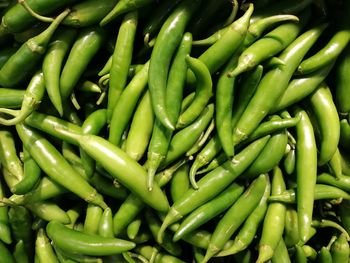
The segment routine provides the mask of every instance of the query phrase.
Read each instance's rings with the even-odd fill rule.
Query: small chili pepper
[[[57,263],[59,262],[57,257],[51,245],[50,241],[46,235],[45,231],[41,228],[37,233],[37,235],[35,245],[35,249],[36,255],[41,263],[41,261],[42,261],[50,263]]]
[[[332,256],[332,260],[334,263],[338,263],[345,262],[349,259],[350,255],[350,252],[349,243],[345,236],[345,234],[341,233],[332,245],[330,249],[331,254]]]

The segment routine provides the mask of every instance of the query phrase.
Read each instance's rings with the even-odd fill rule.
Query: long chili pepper
[[[105,1],[93,0],[89,0],[79,3],[79,2],[71,6],[71,11],[69,15],[62,21],[62,24],[74,27],[85,27],[93,25],[99,23],[102,18],[110,12],[117,2],[117,0],[109,0]]]
[[[139,8],[146,6],[154,2],[154,0],[122,0],[117,2],[117,3],[113,8],[100,22],[100,26],[104,26],[109,23],[113,20],[118,16],[122,14],[126,13],[130,11],[134,11]]]
[[[93,235],[84,233],[71,229],[56,221],[50,221],[46,227],[46,231],[49,238],[54,242],[56,246],[68,252],[95,256],[117,254],[134,248],[135,244],[132,242],[115,238],[111,238],[103,237],[97,235]]]
[[[213,233],[209,243],[207,251],[202,263],[208,262],[209,259],[223,249],[225,244],[242,223],[243,223],[252,211],[256,208],[264,194],[268,179],[268,175],[261,175],[251,183],[247,189],[240,197],[230,208],[220,220],[217,225]],[[245,209],[241,210],[243,206]]]
[[[112,56],[112,62],[110,70],[107,107],[107,114],[108,120],[111,120],[114,109],[117,102],[126,84],[128,73],[132,58],[134,42],[138,21],[138,12],[131,12],[126,14],[120,27],[119,26],[119,30],[115,46],[114,52]]]
[[[291,261],[288,250],[285,243],[283,238],[281,238],[277,246],[274,251],[274,253],[271,259],[271,262],[274,263],[291,263]]]
[[[329,199],[336,199],[341,198],[345,200],[349,200],[350,198],[350,194],[340,189],[340,188],[329,185],[323,184],[315,184],[314,200]],[[295,203],[296,201],[296,191],[298,191],[294,188],[290,189],[283,192],[278,195],[272,195],[269,197],[269,201],[275,201],[289,203]]]
[[[190,188],[189,173],[189,168],[190,168],[188,163],[182,165],[179,169],[174,172],[172,179],[170,183],[170,193],[172,201],[174,202],[181,198],[182,195]]]
[[[313,211],[314,195],[314,190],[316,182],[317,170],[317,154],[314,130],[309,118],[306,112],[299,107],[295,112],[296,115],[301,114],[301,119],[296,126],[297,143],[296,144],[296,157],[297,197],[298,224],[299,234],[301,241],[306,242],[308,236],[309,236]]]
[[[263,225],[261,236],[259,242],[259,253],[258,258],[256,262],[265,262],[272,258],[274,250],[275,250],[283,234],[285,218],[286,208],[284,204],[278,203],[269,203],[264,220]],[[271,194],[279,194],[285,190],[285,183],[283,179],[283,175],[281,170],[277,165],[273,171],[273,175],[271,187]],[[274,231],[272,232],[270,231],[273,226]]]
[[[332,94],[327,84],[323,82],[310,96],[310,104],[312,111],[315,115],[317,126],[320,132],[320,136],[318,146],[319,153],[318,158],[318,164],[323,165],[331,160],[337,150],[337,146],[339,142],[340,132],[340,127],[338,113],[337,109],[333,101]],[[325,116],[327,116],[327,120],[324,120]]]
[[[154,114],[152,108],[150,95],[148,91],[146,91],[140,101],[135,111],[129,130],[126,140],[125,145],[125,152],[132,158],[137,161],[141,159],[146,151],[149,144],[152,133],[152,129],[154,124]]]
[[[78,35],[72,47],[65,63],[62,70],[60,77],[60,91],[63,104],[66,104],[67,99],[70,95],[81,77],[83,73],[86,69],[88,64],[98,51],[100,49],[105,38],[105,32],[102,28],[95,26],[90,26],[82,29]]]
[[[317,183],[319,183],[331,185],[339,188],[347,192],[349,192],[350,190],[350,180],[349,176],[343,175],[339,177],[335,177],[330,174],[326,173],[322,173],[318,175],[317,176]]]
[[[42,70],[44,75],[46,91],[53,105],[61,116],[63,115],[63,109],[60,91],[60,76],[63,62],[65,57],[75,38],[77,33],[75,29],[66,28],[64,29],[58,30],[56,34],[49,45],[43,61]]]
[[[199,207],[186,217],[182,222],[180,226],[176,231],[172,240],[176,241],[180,240],[184,235],[188,234],[210,220],[230,207],[240,196],[244,192],[244,187],[235,183],[234,183],[223,191],[217,196],[211,200]]]
[[[19,2],[11,6],[3,15],[0,27],[0,31],[5,30],[3,31],[13,33],[22,32],[29,28],[36,22],[36,18],[31,15]],[[60,1],[54,0],[43,0],[37,1],[29,0],[25,0],[32,10],[39,14],[45,15],[50,14],[72,3],[76,2],[76,0],[64,0]]]
[[[44,76],[42,72],[37,72],[32,78],[24,94],[24,95],[21,107],[19,110],[16,110],[4,108],[0,108],[0,112],[8,114],[14,117],[9,119],[0,118],[0,124],[5,125],[15,125],[21,122],[31,114],[38,106],[43,98],[45,91],[45,87]]]
[[[186,56],[190,53],[191,49],[192,37],[191,33],[185,32],[175,54],[172,64],[169,70],[169,74],[165,94],[165,105],[167,109],[169,118],[172,123],[176,123],[180,114],[183,94],[184,86],[185,88],[186,73],[187,69]],[[152,134],[148,149],[147,156],[148,167],[147,167],[149,179],[156,173],[157,169],[165,158],[167,154],[172,135],[173,135],[172,131],[168,129],[156,118],[155,119]]]
[[[198,181],[198,190],[190,189],[177,201],[171,207],[163,221],[162,227],[159,233],[158,240],[161,240],[162,232],[171,224],[178,221],[184,216],[215,196],[226,187],[245,170],[258,155],[268,140],[269,136],[257,140],[249,145],[239,153],[231,160],[227,161],[223,164],[211,172],[207,174]]]
[[[258,205],[249,216],[246,220],[234,239],[232,245],[228,248],[223,250],[216,255],[218,257],[230,255],[235,254],[246,249],[250,245],[254,238],[257,232],[259,226],[262,222],[264,218],[268,206],[267,199],[269,197],[271,190],[271,184],[269,180],[266,185],[265,192]]]
[[[200,4],[200,0],[192,1],[186,0],[181,2],[167,19],[164,23],[157,37],[155,45],[153,48],[150,60],[149,77],[148,82],[154,113],[158,120],[167,128],[171,130],[174,130],[174,125],[169,118],[166,107],[166,92],[167,78],[171,60],[172,57],[181,40],[186,27],[192,15]]]
[[[30,155],[28,151],[23,147],[23,179],[16,184],[12,189],[12,193],[19,195],[25,194],[31,191],[36,185],[40,179],[41,177],[41,169]]]
[[[16,85],[22,81],[29,73],[33,71],[45,52],[52,36],[61,22],[68,14],[70,10],[66,10],[56,17],[54,21],[47,29],[35,37],[31,38],[22,45],[7,61],[0,70],[0,84],[4,87],[11,87]]]
[[[286,107],[290,106],[299,102],[305,98],[318,88],[322,82],[327,76],[335,64],[332,63],[310,74],[303,76],[294,78],[289,82],[288,86],[281,96],[277,101],[270,111],[270,113],[273,113],[286,108]]]
[[[215,122],[218,136],[223,149],[226,154],[230,159],[234,154],[234,147],[233,143],[232,138],[233,129],[232,124],[233,104],[235,91],[237,83],[236,78],[229,78],[227,75],[228,71],[232,68],[236,66],[237,60],[238,58],[235,54],[227,64],[222,72],[219,77],[216,88],[215,95],[216,109],[215,118]]]
[[[103,197],[87,182],[75,171],[55,148],[52,144],[35,131],[22,124],[16,126],[17,132],[23,143],[31,155],[45,173],[60,184],[80,197],[88,202],[94,203],[104,208],[107,206],[103,200]],[[51,166],[47,164],[51,162]],[[69,178],[67,181],[67,174]],[[56,165],[58,163],[61,165]]]
[[[292,75],[303,57],[316,41],[325,28],[324,24],[311,29],[300,36],[291,44],[282,53],[279,57],[286,65],[275,68],[266,73],[259,84],[256,91],[236,125],[234,129],[234,136],[233,140],[235,145],[251,134],[252,132],[266,115],[285,90]]]
[[[123,133],[131,118],[135,108],[138,100],[147,86],[147,81],[149,74],[149,63],[146,63],[143,67],[141,71],[137,73],[127,86],[123,91],[120,96],[114,107],[111,118],[110,122],[109,135],[108,140],[113,144],[119,147],[120,146]]]
[[[305,25],[308,20],[310,12],[307,10],[300,14],[300,23],[286,23],[279,26],[255,42],[244,50],[240,56],[237,67],[229,74],[233,76],[241,74],[241,73],[253,68],[261,63],[267,59],[272,57],[276,54],[283,50],[295,40],[299,34],[301,30]]]

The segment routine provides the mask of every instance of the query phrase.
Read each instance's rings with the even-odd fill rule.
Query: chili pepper
[[[120,146],[122,135],[132,116],[135,107],[139,98],[147,85],[148,71],[149,65],[150,64],[146,63],[143,68],[132,80],[127,86],[122,93],[119,98],[113,110],[112,116],[110,122],[109,136],[108,139],[111,143],[117,146]]]
[[[337,263],[345,262],[349,259],[350,255],[350,251],[349,244],[345,236],[345,234],[341,233],[332,245],[330,249],[330,250],[332,257],[332,262]]]
[[[300,36],[289,45],[288,48],[283,51],[279,58],[287,64],[283,66],[272,69],[264,75],[257,89],[236,125],[234,129],[234,136],[233,140],[235,145],[251,134],[261,121],[267,114],[274,104],[284,92],[295,69],[303,57],[315,42],[325,28],[325,25],[321,25],[312,29],[311,29]]]
[[[259,254],[257,262],[264,262],[272,258],[273,252],[276,248],[282,236],[284,227],[286,208],[284,204],[276,203],[272,203],[268,205],[265,217],[263,222],[263,226],[261,235],[259,243]],[[273,171],[273,176],[271,190],[271,194],[278,194],[285,190],[285,185],[282,172],[280,168],[276,166]],[[274,231],[270,232],[271,227],[273,227]]]
[[[4,242],[0,241],[0,251],[2,259],[4,262],[13,263],[15,263],[16,262],[14,258],[8,249],[3,243]]]
[[[305,60],[301,62],[297,69],[299,73],[303,74],[307,74],[312,72],[328,64],[336,59],[342,52],[349,42],[350,38],[350,33],[348,19],[348,14],[350,9],[350,5],[344,2],[341,8],[340,16],[338,21],[337,31],[323,48],[313,55]]]
[[[60,260],[60,257],[63,262],[73,263],[74,262],[82,262],[97,263],[101,263],[102,261],[102,259],[97,257],[89,256],[80,254],[72,253],[65,251],[59,248],[54,244],[53,245],[54,249],[58,259]]]
[[[305,98],[318,88],[322,82],[327,76],[334,64],[332,63],[308,75],[303,76],[292,79],[289,84],[287,88],[270,111],[270,113],[273,113],[283,109],[294,104],[295,104]]]
[[[28,209],[22,206],[12,206],[14,207],[10,207],[8,213],[11,230],[12,235],[15,241],[23,240],[24,244],[25,250],[30,260],[32,260],[34,255],[33,254],[33,233],[31,228],[32,222],[32,217]]]
[[[210,139],[215,128],[215,123],[214,119],[213,119],[208,126],[205,131],[203,131],[201,135],[194,145],[187,151],[185,155],[191,157],[189,158],[193,158],[193,154],[194,155],[199,151],[200,151],[204,144]]]
[[[97,235],[98,233],[99,225],[102,215],[103,211],[101,208],[101,207],[91,204],[90,203],[87,207],[86,212],[83,231],[84,232],[88,234],[93,234]]]
[[[215,118],[215,122],[217,130],[217,134],[219,138],[221,145],[224,151],[229,158],[234,155],[234,147],[232,139],[232,135],[233,131],[232,122],[233,106],[235,89],[236,89],[237,82],[236,78],[230,78],[226,75],[231,69],[231,68],[236,66],[237,62],[237,57],[235,54],[227,64],[222,72],[219,77],[216,88],[215,95],[215,103],[216,107]]]
[[[178,0],[174,0],[176,1],[166,1],[160,2],[150,15],[144,25],[143,28],[144,43],[147,45],[148,44],[150,39],[155,35],[169,15],[170,13],[180,1]]]
[[[103,237],[113,238],[114,237],[113,228],[113,218],[112,211],[110,208],[106,208],[103,212],[100,219],[98,231],[98,234]]]
[[[342,157],[338,148],[338,146],[333,156],[330,160],[328,164],[330,168],[331,173],[335,175],[337,177],[341,177],[342,173],[343,173],[342,168]]]
[[[329,185],[321,184],[317,184],[315,185],[314,194],[314,200],[331,199],[336,199],[341,198],[346,200],[350,200],[350,195],[346,192],[336,187]],[[296,201],[296,191],[298,191],[294,188],[285,191],[278,195],[274,195],[270,196],[268,200],[271,201],[283,202],[288,203],[295,203]]]
[[[291,261],[286,245],[283,239],[284,238],[281,238],[277,246],[274,251],[274,253],[271,259],[271,262],[274,263],[280,262],[281,263],[290,263]]]
[[[349,141],[350,143],[350,127],[349,123],[347,119],[341,119],[340,122],[340,133],[339,144],[341,148],[345,148],[346,151],[346,146]]]
[[[230,208],[220,220],[217,225],[211,237],[205,257],[201,263],[207,262],[213,256],[219,252],[224,248],[224,245],[238,228],[246,219],[252,211],[256,208],[260,201],[264,193],[267,183],[268,179],[268,175],[262,175],[253,181],[244,193]],[[242,209],[244,206],[244,210]]]
[[[37,72],[32,78],[24,94],[22,104],[20,110],[15,110],[4,108],[0,108],[0,112],[8,114],[14,117],[11,119],[0,118],[0,123],[3,125],[15,125],[21,122],[36,109],[38,105],[41,101],[44,95],[45,90],[44,79],[42,72]]]
[[[257,140],[252,143],[235,156],[232,160],[227,161],[222,165],[204,176],[198,183],[198,190],[190,189],[176,202],[172,206],[165,217],[157,239],[161,241],[162,232],[171,224],[178,221],[184,216],[215,196],[226,187],[237,177],[241,174],[258,155],[268,140],[269,136],[265,137]]]
[[[335,222],[330,220],[324,219],[320,219],[322,220],[313,220],[312,222],[312,226],[314,226],[316,228],[320,228],[331,227],[338,230],[339,231],[345,236],[346,240],[350,241],[350,237],[346,230],[342,226]]]
[[[305,25],[309,18],[310,13],[307,8],[299,17],[299,23],[293,23],[291,22],[283,24],[279,26],[252,44],[243,51],[239,58],[237,67],[229,74],[232,76],[236,76],[255,67],[267,59],[272,57],[276,54],[283,50],[295,40],[299,34],[301,30]]]
[[[33,189],[40,179],[41,175],[41,169],[31,157],[27,150],[23,147],[23,172],[24,178],[13,187],[12,192],[19,195],[27,193]]]
[[[60,75],[62,67],[63,61],[77,34],[76,29],[66,28],[64,29],[59,29],[53,39],[49,45],[43,61],[42,70],[44,75],[46,91],[52,103],[57,110],[61,117],[63,113],[63,109],[62,102],[60,92]]]
[[[16,263],[29,263],[29,259],[27,253],[26,253],[23,240],[19,240],[16,244],[13,251],[13,257]]]
[[[50,221],[46,227],[46,231],[48,236],[55,244],[59,248],[63,250],[68,252],[94,256],[100,256],[116,254],[129,250],[133,249],[136,245],[132,242],[115,238],[111,238],[103,237],[97,235],[93,235],[85,233],[70,229],[66,227],[62,224],[56,221]]]
[[[296,156],[295,155],[295,149],[292,148],[286,155],[283,164],[285,172],[289,175],[293,174],[293,173],[295,169]]]
[[[168,111],[168,117],[172,123],[177,123],[181,109],[181,105],[185,83],[186,73],[187,69],[186,56],[190,53],[192,40],[192,36],[189,32],[184,34],[177,50],[170,69],[165,93],[166,93],[165,104]],[[153,177],[164,158],[166,157],[173,132],[168,129],[156,118],[154,125],[152,134],[148,149],[147,160],[149,164],[147,169],[150,180],[150,186]]]
[[[196,209],[185,218],[182,222],[180,226],[177,230],[174,235],[173,240],[176,241],[180,240],[183,236],[190,233],[213,218],[226,210],[233,205],[234,202],[240,197],[244,190],[244,187],[235,183],[231,185],[214,198]]]
[[[89,1],[84,1],[71,6],[71,11],[69,15],[63,20],[62,24],[74,27],[85,27],[93,25],[99,23],[102,18],[110,12],[117,2],[117,0],[108,0],[103,2],[96,0],[87,0]]]
[[[215,73],[221,66],[225,64],[228,59],[237,51],[243,42],[247,32],[249,25],[249,21],[254,9],[253,4],[251,4],[243,16],[235,21],[230,25],[230,29],[224,34],[220,40],[219,40],[204,52],[199,58],[208,68],[211,74]]]
[[[312,110],[314,113],[316,118],[317,126],[321,133],[319,141],[319,149],[318,164],[322,165],[330,161],[330,160],[337,150],[337,146],[339,142],[340,133],[340,129],[338,113],[335,105],[333,101],[331,92],[328,86],[323,82],[313,93],[310,97],[310,102]],[[324,119],[324,116],[327,116],[327,120]]]
[[[148,5],[154,2],[154,0],[138,0],[134,1],[128,0],[124,0],[117,2],[117,3],[113,8],[100,22],[100,26],[104,26],[109,23],[113,20],[118,16],[120,16],[120,15],[131,11],[135,11],[135,10]]]
[[[96,54],[101,47],[104,41],[105,37],[105,32],[102,28],[95,26],[90,26],[82,29],[78,35],[72,47],[64,65],[60,77],[60,91],[63,105],[64,104],[78,82],[83,73],[86,69],[88,64]]]
[[[83,123],[82,128],[82,133],[87,134],[93,134],[97,135],[103,128],[106,125],[107,121],[107,113],[106,109],[100,109],[95,111],[88,116]],[[95,164],[92,158],[85,153],[84,151],[80,150],[80,155],[82,164],[87,178],[91,178],[94,174],[95,170]]]
[[[0,240],[6,244],[10,244],[12,241],[11,232],[9,222],[8,211],[8,207],[4,206],[5,207],[0,207]],[[4,198],[4,191],[1,180],[0,182],[0,198]]]
[[[324,263],[331,263],[333,262],[331,253],[330,252],[328,248],[327,250],[327,248],[323,246],[319,251],[317,257],[317,262]]]
[[[13,87],[19,83],[34,69],[46,50],[52,36],[62,20],[66,17],[70,10],[67,10],[58,15],[48,28],[38,35],[30,39],[23,44],[6,62],[0,69],[0,84],[4,87]]]
[[[137,235],[139,231],[141,226],[142,220],[140,217],[136,217],[128,226],[126,230],[127,235],[130,240],[134,240]],[[112,229],[113,237],[114,235],[113,231]]]
[[[0,31],[3,30],[6,32],[14,33],[21,32],[30,27],[36,22],[36,18],[34,17],[18,2],[10,7],[3,15],[0,27]],[[37,13],[45,15],[50,14],[61,8],[71,4],[76,0],[72,0],[56,1],[58,0],[40,1],[26,0],[28,6]]]
[[[209,103],[204,109],[198,117],[192,124],[181,130],[176,133],[172,138],[169,146],[169,150],[163,163],[161,166],[161,168],[171,163],[176,160],[189,150],[198,139],[203,131],[208,126],[210,122],[213,117],[214,111],[214,105]]]
[[[35,249],[36,255],[38,258],[40,262],[57,263],[59,262],[52,247],[48,238],[46,235],[45,231],[41,228],[37,233],[37,235],[35,245]]]
[[[295,245],[295,248],[294,259],[296,263],[307,263],[307,257],[305,252],[301,246],[299,245]]]
[[[225,256],[235,254],[246,249],[250,245],[254,238],[257,232],[259,226],[263,220],[266,213],[267,207],[267,199],[270,195],[271,187],[269,180],[267,182],[263,196],[260,201],[258,205],[248,217],[234,239],[233,244],[228,248],[218,253],[216,256]]]
[[[64,224],[69,224],[70,220],[68,216],[65,211],[61,209],[58,205],[49,201],[39,201],[31,204],[27,204],[26,207],[27,208],[35,215],[40,218],[46,221],[56,220]]]
[[[137,162],[132,159],[123,151],[103,138],[93,135],[82,135],[77,137],[78,142],[80,147],[85,151],[107,171],[111,176],[119,181],[123,185],[142,198],[144,202],[159,211],[167,211],[169,204],[165,196],[156,183],[154,186],[152,192],[147,190],[147,172]]]
[[[299,108],[294,112],[301,115],[301,119],[296,126],[297,141],[296,146],[296,158],[297,196],[300,198],[297,198],[298,221],[299,235],[301,240],[305,242],[309,234],[313,210],[314,194],[317,172],[317,154],[316,145],[313,127],[307,114],[305,111]]]
[[[88,202],[94,203],[104,208],[106,207],[102,196],[87,182],[75,171],[55,148],[52,144],[35,131],[22,124],[16,126],[17,132],[23,143],[33,158],[45,173],[57,182],[66,188],[79,196]],[[59,166],[55,165],[59,162]],[[51,166],[47,164],[52,163]],[[67,181],[67,174],[69,178]]]
[[[285,131],[281,131],[272,135],[270,139],[267,143],[262,151],[259,155],[244,173],[243,178],[253,178],[259,175],[259,174],[266,173],[272,170],[281,160],[283,158],[288,141],[287,135]],[[268,154],[272,152],[275,154]]]
[[[126,14],[119,29],[114,51],[112,58],[112,62],[110,70],[109,85],[108,93],[107,110],[107,114],[108,120],[111,120],[114,109],[120,96],[122,92],[125,87],[132,58],[134,42],[138,21],[138,12],[131,12]]]
[[[164,126],[170,130],[174,130],[174,125],[169,118],[166,106],[166,88],[168,72],[170,65],[171,59],[183,36],[186,27],[192,15],[196,10],[200,4],[200,0],[192,1],[187,0],[180,3],[166,20],[161,28],[152,51],[150,62],[149,77],[148,82],[152,104],[155,115]]]
[[[131,122],[125,146],[125,152],[132,158],[137,161],[141,159],[145,152],[149,143],[152,132],[152,129],[154,121],[154,115],[152,109],[149,92],[146,92],[142,97],[135,111],[132,122]]]
[[[170,182],[170,193],[172,201],[175,202],[180,199],[183,194],[190,188],[189,175],[188,177],[190,167],[188,163],[186,163],[174,172],[173,176]]]
[[[21,107],[23,100],[25,92],[25,90],[11,89],[4,88],[0,88],[0,107],[5,108],[17,108]]]
[[[342,175],[342,176],[337,178],[327,173],[322,173],[317,176],[317,183],[319,183],[331,185],[339,188],[347,192],[349,192],[350,190],[350,179],[348,176]]]
[[[348,83],[349,79],[349,67],[350,69],[349,63],[350,51],[350,47],[348,44],[344,51],[340,54],[342,54],[337,62],[337,65],[335,71],[336,72],[335,79],[335,92],[334,90],[335,95],[334,97],[337,108],[338,109],[340,113],[345,113],[350,111],[350,106],[348,100],[344,99],[346,98],[346,94],[349,94],[348,85],[345,84]]]
[[[0,130],[0,159],[3,169],[6,169],[13,180],[13,186],[11,183],[10,189],[23,179],[23,165],[20,159],[18,158],[16,149],[15,144],[14,136],[13,136],[12,132],[11,132],[7,130]]]
[[[223,152],[216,157],[204,168],[198,171],[197,174],[203,174],[208,172],[211,171],[219,166],[224,163],[227,159],[227,157],[225,153]]]

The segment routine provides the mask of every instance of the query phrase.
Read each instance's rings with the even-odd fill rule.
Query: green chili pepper
[[[17,48],[13,47],[5,47],[7,48],[3,48],[0,52],[0,70],[1,68],[6,62],[17,50]]]
[[[61,209],[58,205],[49,201],[39,201],[31,204],[27,204],[26,207],[27,208],[35,215],[40,218],[46,221],[56,220],[64,224],[69,224],[70,220],[68,216],[65,211]]]
[[[84,225],[83,232],[89,234],[93,234],[97,235],[98,234],[99,226],[100,221],[102,216],[103,210],[101,207],[91,204],[90,203],[87,207],[86,212],[84,223]]]
[[[127,235],[130,240],[134,240],[137,235],[139,231],[141,226],[142,220],[140,217],[136,217],[128,226],[126,230]],[[112,229],[113,237],[114,235],[113,231]]]
[[[106,207],[102,196],[72,168],[59,152],[55,148],[52,144],[35,131],[22,124],[16,126],[17,132],[24,145],[34,159],[44,172],[57,182],[66,188],[79,196],[88,202],[94,203],[104,208]],[[59,166],[55,165],[59,162]]]
[[[60,75],[64,59],[75,38],[77,33],[75,29],[66,28],[64,29],[59,29],[58,31],[49,45],[43,61],[42,70],[44,75],[46,91],[53,105],[62,117],[63,109],[60,91]]]
[[[274,253],[271,259],[271,262],[274,263],[280,262],[283,263],[290,263],[291,261],[286,245],[283,239],[284,238],[281,238],[277,246],[274,251]]]
[[[13,118],[9,119],[0,118],[0,123],[3,125],[15,125],[21,122],[31,114],[38,106],[40,104],[45,92],[44,76],[42,72],[37,72],[32,78],[25,92],[20,110],[15,110],[4,108],[0,108],[0,112],[8,114],[13,116]]]
[[[157,37],[155,45],[152,51],[150,62],[149,77],[148,82],[154,113],[158,120],[167,128],[171,130],[174,130],[174,125],[169,118],[166,106],[166,88],[168,72],[172,56],[180,42],[186,27],[192,15],[196,10],[200,3],[200,0],[192,1],[187,0],[180,3],[164,23]]]
[[[338,109],[340,113],[345,113],[350,111],[350,106],[349,101],[345,99],[347,94],[349,94],[349,89],[347,84],[349,80],[349,70],[350,66],[349,65],[350,49],[350,45],[347,45],[342,53],[342,54],[337,62],[336,67],[336,75],[335,80],[336,80],[334,88],[335,88],[335,94],[334,98],[336,103],[337,109]]]
[[[190,168],[188,163],[187,163],[183,165],[177,170],[176,170],[171,181],[170,182],[170,193],[172,201],[175,202],[180,199],[183,194],[190,188],[189,174],[189,170]]]
[[[257,262],[265,262],[272,258],[274,251],[278,245],[279,242],[282,237],[284,228],[286,209],[285,205],[280,203],[269,203],[264,220],[263,225],[262,231],[259,243],[259,254]],[[273,175],[271,187],[271,194],[279,194],[285,190],[285,185],[282,172],[280,168],[276,166],[273,171]],[[273,231],[270,230],[273,229]]]
[[[240,196],[244,192],[244,187],[235,183],[234,183],[217,196],[211,200],[196,209],[183,220],[180,226],[175,233],[173,240],[176,241],[180,240],[184,235],[188,234],[210,220],[230,207]]]
[[[245,221],[243,225],[237,234],[234,240],[232,245],[228,248],[218,253],[216,256],[225,256],[235,254],[246,249],[250,245],[254,238],[257,232],[259,226],[263,220],[266,213],[267,207],[267,199],[270,195],[271,187],[269,180],[268,179],[266,186],[264,194],[260,201],[258,205],[253,211]]]
[[[120,27],[119,26],[119,30],[115,46],[114,52],[112,56],[112,62],[110,70],[109,85],[108,93],[107,110],[107,114],[108,120],[111,120],[114,109],[120,96],[122,92],[125,87],[132,58],[134,42],[138,21],[138,12],[131,12],[126,14]]]
[[[214,197],[230,184],[237,177],[241,174],[258,155],[270,137],[266,135],[266,137],[256,140],[239,153],[231,160],[225,162],[225,163],[206,175],[198,182],[198,190],[190,189],[176,202],[171,207],[163,221],[162,227],[159,233],[158,240],[161,240],[162,233],[168,226],[177,221],[187,214]]]
[[[309,235],[313,211],[314,195],[314,191],[316,182],[317,168],[317,154],[315,138],[313,127],[307,114],[305,111],[299,108],[295,112],[296,115],[301,114],[301,119],[296,126],[297,141],[296,148],[296,158],[297,196],[298,224],[300,239],[305,242]]]
[[[0,107],[5,108],[9,108],[7,109],[14,108],[20,108],[22,104],[24,98],[25,90],[11,89],[4,88],[0,88]]]
[[[234,136],[233,140],[235,145],[236,144],[241,141],[252,133],[252,132],[266,115],[285,90],[291,77],[295,69],[303,57],[306,53],[316,41],[325,28],[325,25],[321,25],[310,30],[301,35],[291,44],[282,53],[279,57],[287,65],[275,68],[266,73],[259,84],[256,91],[236,125],[234,129]]]
[[[328,248],[327,250],[327,248],[323,246],[319,251],[317,257],[317,262],[324,263],[331,263],[333,262],[331,253],[330,252]]]
[[[93,26],[82,29],[78,35],[71,49],[67,59],[63,67],[60,77],[60,91],[63,105],[72,92],[75,86],[78,82],[83,73],[86,69],[89,63],[96,54],[101,47],[105,37],[105,31],[101,28],[96,26]]]
[[[39,229],[38,233],[37,231],[37,236],[35,244],[35,249],[36,255],[39,259],[40,262],[57,263],[59,262],[52,247],[48,238],[45,233],[44,229]]]
[[[136,245],[132,242],[115,238],[109,238],[80,232],[69,228],[56,221],[50,221],[46,227],[46,231],[48,236],[55,244],[59,248],[63,250],[68,252],[94,256],[102,256],[116,254],[133,249]]]
[[[349,244],[346,238],[345,234],[341,233],[332,245],[330,249],[330,250],[332,257],[332,262],[337,263],[345,262],[349,260],[350,255],[350,251]]]
[[[111,118],[110,123],[109,135],[108,139],[113,145],[120,146],[123,133],[131,118],[135,108],[138,100],[141,96],[143,92],[147,85],[148,74],[149,68],[149,63],[146,63],[143,67],[141,71],[137,74],[135,76],[123,91],[115,105]]]
[[[0,240],[6,244],[10,244],[12,241],[10,226],[9,224],[8,207],[4,206],[5,207],[0,207]],[[4,191],[1,180],[0,182],[0,198],[4,198]]]
[[[223,249],[225,244],[242,223],[243,223],[252,211],[256,208],[260,201],[263,196],[268,180],[268,175],[262,175],[253,181],[244,193],[231,207],[220,220],[217,225],[211,237],[205,257],[202,262],[203,263],[208,262],[209,259]]]
[[[9,250],[5,245],[6,244],[2,244],[4,243],[0,241],[0,249],[1,259],[3,262],[14,263],[16,262],[13,256]]]
[[[19,240],[16,244],[13,251],[13,256],[15,260],[16,263],[29,263],[29,259],[27,253],[26,253],[23,240]]]
[[[317,184],[315,185],[314,194],[314,200],[331,199],[336,199],[341,198],[346,200],[350,200],[350,195],[346,192],[336,187],[329,185],[321,184]],[[285,191],[278,195],[273,195],[269,197],[269,201],[275,201],[289,203],[295,203],[296,201],[296,191],[298,191],[294,188]]]
[[[7,61],[0,70],[0,84],[4,87],[11,87],[16,85],[22,81],[36,66],[39,61],[45,52],[52,36],[62,20],[66,17],[70,10],[66,10],[59,15],[57,17],[48,28],[38,35],[30,39],[23,44]]]
[[[111,238],[114,237],[113,228],[113,218],[112,211],[110,208],[106,208],[103,212],[102,216],[101,216],[99,224],[98,233],[100,236],[105,237]]]

